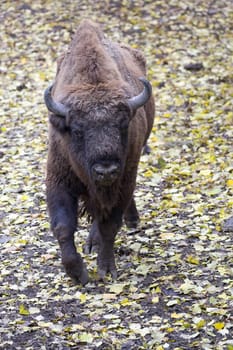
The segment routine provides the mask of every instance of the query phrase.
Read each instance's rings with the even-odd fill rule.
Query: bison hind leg
[[[127,227],[130,228],[136,228],[139,222],[140,221],[138,212],[136,206],[136,204],[134,199],[133,197],[128,207],[125,212],[124,216],[124,220]]]
[[[87,239],[83,250],[85,254],[98,253],[99,249],[100,241],[99,234],[98,225],[96,220],[95,219],[92,225]]]

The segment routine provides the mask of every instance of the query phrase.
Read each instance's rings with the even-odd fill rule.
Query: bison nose
[[[118,176],[120,171],[120,167],[119,164],[115,163],[107,164],[99,164],[97,163],[93,165],[92,169],[92,173],[95,181],[100,184],[103,185],[110,185],[116,180]]]

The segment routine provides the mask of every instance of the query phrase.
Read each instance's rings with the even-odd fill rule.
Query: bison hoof
[[[131,220],[129,220],[125,219],[125,223],[127,227],[127,228],[132,229],[138,228],[137,227],[139,223],[139,219]]]
[[[72,256],[71,257],[70,255],[68,259],[63,257],[62,262],[65,268],[67,275],[73,280],[75,284],[77,284],[81,283],[83,286],[87,284],[89,280],[88,273],[85,265],[82,260],[81,256],[78,254]]]
[[[85,265],[83,265],[81,276],[79,278],[80,283],[84,286],[89,282],[89,278],[87,270]]]
[[[110,272],[112,279],[115,280],[117,279],[117,270],[115,268],[110,270],[108,269],[103,269],[99,268],[98,271],[98,273],[99,279],[103,281],[108,272]]]
[[[101,257],[101,255],[99,254],[97,259],[98,271],[98,275],[100,279],[100,280],[104,280],[105,277],[109,272],[113,280],[117,279],[117,273],[114,256],[108,257]]]

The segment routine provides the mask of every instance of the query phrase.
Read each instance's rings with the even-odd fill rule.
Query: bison
[[[44,95],[45,103],[49,111],[49,146],[47,163],[46,192],[48,209],[52,230],[60,245],[62,260],[66,273],[76,282],[85,285],[88,281],[88,274],[81,256],[76,250],[74,239],[78,214],[86,212],[93,221],[84,251],[88,253],[94,250],[98,252],[97,260],[98,274],[101,280],[109,272],[114,280],[117,276],[114,254],[114,240],[124,218],[127,227],[136,227],[139,217],[133,195],[135,189],[137,170],[141,152],[145,146],[153,125],[154,113],[154,104],[151,85],[146,79],[146,65],[144,57],[141,52],[126,45],[113,42],[106,38],[99,26],[89,20],[83,20],[79,26],[67,51],[58,59],[56,76],[53,84],[47,88]]]

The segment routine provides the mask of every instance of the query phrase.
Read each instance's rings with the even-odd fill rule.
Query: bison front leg
[[[114,245],[115,237],[118,231],[122,224],[122,212],[118,209],[114,209],[108,219],[102,221],[98,221],[98,231],[97,235],[99,236],[99,247],[97,260],[98,268],[98,272],[100,279],[104,279],[107,273],[110,273],[113,279],[117,279],[117,272],[115,263],[114,250]]]
[[[51,228],[60,245],[62,258],[62,262],[65,268],[66,272],[72,279],[76,283],[81,282],[84,286],[88,281],[88,274],[84,263],[79,253],[77,253],[74,242],[74,233],[76,229],[77,221],[77,198],[73,198],[65,189],[63,190],[59,189],[59,190],[50,192],[50,191],[47,192],[47,196],[48,206],[50,216],[51,224]]]

